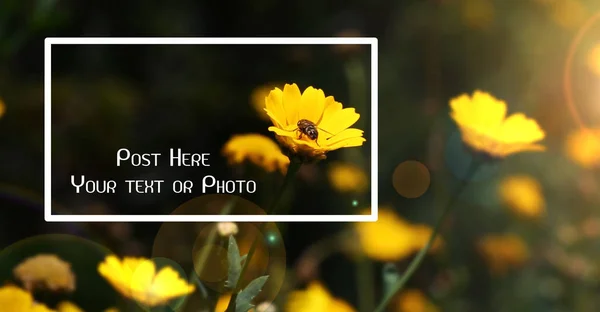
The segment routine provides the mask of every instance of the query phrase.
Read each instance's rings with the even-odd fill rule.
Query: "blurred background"
[[[295,214],[356,214],[368,209],[369,170],[379,170],[380,221],[368,224],[318,223],[278,224],[285,252],[276,259],[288,267],[274,306],[283,311],[306,311],[288,299],[290,291],[300,291],[307,302],[324,296],[341,299],[357,311],[373,311],[396,272],[402,272],[428,235],[445,202],[460,195],[450,219],[442,228],[442,240],[391,305],[389,311],[595,311],[598,304],[600,237],[598,181],[600,158],[600,130],[581,132],[582,127],[600,129],[600,24],[594,22],[600,3],[592,0],[521,0],[308,1],[283,3],[267,0],[244,2],[179,1],[161,5],[138,1],[97,3],[53,0],[26,1],[8,0],[0,2],[0,241],[5,252],[0,255],[2,277],[12,279],[12,269],[28,251],[12,244],[40,234],[65,233],[88,239],[77,243],[61,243],[81,282],[71,299],[89,311],[100,311],[114,301],[115,293],[98,277],[86,278],[85,261],[96,264],[95,252],[77,253],[78,243],[103,254],[99,244],[120,255],[155,256],[162,224],[45,223],[43,219],[43,41],[45,37],[112,36],[220,36],[359,36],[379,38],[379,168],[370,168],[369,131],[365,146],[330,153],[327,160],[303,167],[284,201]],[[151,50],[100,46],[57,48],[53,76],[53,124],[59,132],[57,172],[110,176],[115,174],[114,151],[125,144],[167,152],[170,147],[208,151],[214,154],[214,175],[259,178],[274,191],[284,176],[249,164],[230,166],[220,151],[233,134],[258,133],[272,137],[256,107],[268,89],[295,81],[302,90],[312,84],[363,115],[356,127],[369,129],[369,50],[358,46],[250,48],[156,47]],[[507,102],[509,113],[522,112],[537,120],[546,133],[545,153],[519,154],[485,167],[469,184],[465,192],[455,194],[470,156],[463,151],[456,127],[448,116],[449,99],[476,90],[486,91]],[[169,213],[188,198],[137,197],[133,198],[74,198],[57,194],[56,212],[81,214],[144,213]],[[137,172],[148,177],[177,178],[191,173],[162,167],[160,171]],[[275,191],[247,198],[263,209]],[[192,250],[198,230],[185,241],[174,242]],[[326,292],[310,292],[317,281]],[[196,169],[194,177],[208,174]],[[166,251],[161,256],[177,259]]]

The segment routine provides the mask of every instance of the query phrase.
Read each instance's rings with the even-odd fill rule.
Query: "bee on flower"
[[[265,111],[270,118],[273,124],[268,130],[274,132],[279,143],[284,147],[290,155],[304,162],[308,162],[326,158],[326,153],[340,148],[361,146],[366,140],[363,136],[364,130],[349,127],[357,122],[360,116],[353,108],[343,108],[342,104],[336,101],[333,96],[325,96],[324,90],[308,87],[302,93],[296,84],[286,84],[282,90],[278,88],[273,89],[265,99],[266,103]]]

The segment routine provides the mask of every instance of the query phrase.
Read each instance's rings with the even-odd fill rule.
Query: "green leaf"
[[[241,265],[241,259],[239,249],[235,239],[232,234],[229,238],[228,247],[228,278],[225,283],[225,287],[233,290],[236,286],[240,276],[242,268]]]
[[[247,303],[247,304],[238,305],[236,302],[236,307],[235,312],[246,312],[255,307],[255,305]]]
[[[266,275],[257,278],[250,282],[247,287],[238,293],[236,300],[236,312],[246,312],[250,309],[254,307],[254,306],[251,302],[260,292],[270,276]]]

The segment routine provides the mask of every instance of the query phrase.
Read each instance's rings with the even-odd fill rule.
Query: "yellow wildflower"
[[[11,285],[7,285],[0,288],[0,306],[2,311],[11,312],[55,312],[42,304],[36,303],[34,299],[30,293],[20,288]]]
[[[436,312],[440,311],[438,307],[433,304],[421,291],[414,289],[404,291],[398,296],[397,303],[397,312]]]
[[[462,0],[462,14],[464,22],[467,26],[474,28],[484,29],[489,27],[492,23],[494,19],[494,6],[491,0]]]
[[[83,310],[73,303],[67,301],[63,301],[58,304],[57,307],[58,312],[83,312]]]
[[[264,113],[264,109],[266,108],[266,100],[271,90],[282,85],[282,84],[269,83],[258,87],[253,90],[250,97],[250,101],[253,107],[257,112],[260,118],[265,120],[269,120],[269,116]]]
[[[71,264],[52,254],[40,254],[35,256],[27,258],[14,268],[13,272],[17,279],[23,283],[25,289],[31,291],[37,288],[45,288],[52,291],[64,290],[70,292],[75,291],[75,276],[71,269]]]
[[[409,223],[401,218],[389,208],[384,207],[380,207],[378,214],[378,221],[374,222],[370,222],[356,223],[355,226],[358,234],[360,246],[365,254],[371,258],[383,261],[396,261],[407,257],[417,252],[424,247],[432,234],[432,230],[429,226]],[[443,243],[438,236],[432,247],[431,251],[435,250]]]
[[[272,90],[267,98],[265,111],[270,118],[274,126],[269,127],[269,131],[274,132],[278,141],[293,155],[297,156],[304,160],[316,160],[326,158],[326,152],[346,147],[361,146],[365,140],[362,129],[349,128],[361,117],[353,108],[343,108],[342,104],[335,101],[333,96],[325,97],[323,90],[308,87],[302,94],[296,84],[286,84],[283,90],[276,88]],[[303,125],[315,126],[310,129],[311,137],[300,130],[306,130]],[[302,123],[299,128],[298,122]]]
[[[98,272],[118,291],[125,297],[136,300],[140,303],[150,307],[155,306],[162,305],[175,298],[192,293],[195,289],[194,285],[189,284],[179,276],[178,272],[171,267],[167,266],[156,272],[156,265],[149,259],[125,257],[121,262],[116,256],[112,255],[107,257],[98,267]]]
[[[532,177],[527,175],[513,175],[503,179],[501,182],[498,190],[501,200],[511,208],[516,213],[525,217],[534,218],[539,216],[544,213],[545,207],[545,200],[542,192],[542,188],[538,181]]]
[[[320,282],[311,282],[305,290],[297,290],[290,293],[285,304],[285,308],[284,311],[289,312],[303,312],[307,311],[314,312],[353,312],[355,311],[349,304],[342,300],[333,297],[325,287]]]
[[[497,99],[487,93],[480,91],[475,91],[472,96],[464,94],[450,100],[451,111],[450,115],[459,127],[463,141],[470,147],[476,151],[485,153],[493,157],[502,158],[515,153],[529,151],[544,151],[545,147],[534,143],[543,139],[545,134],[536,121],[528,118],[524,114],[516,113],[506,118],[507,107],[505,102]]]
[[[600,128],[595,129],[580,129],[573,132],[567,137],[565,147],[567,156],[576,163],[581,166],[588,169],[597,167],[600,163]]]
[[[359,193],[367,190],[369,186],[369,180],[363,169],[351,163],[334,163],[329,167],[328,176],[330,182],[334,188],[341,192],[355,192]]]
[[[258,134],[244,134],[240,135],[234,135],[225,145],[223,149],[223,153],[228,159],[231,164],[240,164],[247,160],[269,172],[279,169],[281,172],[285,172],[289,164],[289,158],[282,153],[278,145],[271,139],[265,136]]]
[[[500,235],[490,235],[483,238],[478,242],[478,247],[484,258],[487,262],[493,274],[504,274],[511,268],[519,267],[529,259],[529,251],[527,245],[519,236],[512,234],[504,234]]]

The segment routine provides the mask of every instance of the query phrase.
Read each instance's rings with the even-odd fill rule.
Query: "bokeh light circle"
[[[396,167],[393,173],[392,180],[393,186],[398,194],[407,198],[417,198],[423,195],[429,188],[431,181],[430,173],[427,167],[419,161],[409,160],[401,163]]]
[[[71,295],[70,300],[77,303],[80,307],[86,311],[98,310],[99,306],[103,309],[117,305],[121,300],[117,293],[99,274],[97,270],[98,265],[104,260],[106,256],[112,254],[109,249],[95,242],[78,236],[65,234],[48,234],[35,236],[21,240],[5,248],[0,251],[0,279],[3,283],[8,282],[13,282],[19,286],[23,286],[14,279],[13,270],[17,265],[26,259],[41,254],[52,254],[69,263],[76,279],[75,292]],[[58,302],[42,302],[54,307]]]
[[[227,249],[228,237],[220,236],[216,222],[185,223],[170,222],[162,224],[155,238],[152,250],[152,256],[171,259],[180,265],[183,271],[187,272],[189,282],[206,289],[192,293],[185,298],[184,310],[199,310],[204,309],[211,303],[202,295],[202,291],[210,291],[224,294],[230,290],[224,287],[227,276]],[[241,279],[241,285],[245,286],[249,281],[264,275],[270,276],[260,294],[255,298],[254,302],[273,301],[283,285],[286,268],[286,258],[284,242],[275,223],[245,222],[237,223],[238,230],[234,237],[237,242],[241,255],[247,254],[254,239],[258,239],[256,251],[249,263],[249,268]],[[171,214],[176,215],[217,215],[221,214],[242,215],[264,215],[265,211],[255,204],[238,196],[227,194],[211,194],[194,198],[177,207]],[[200,266],[199,262],[205,263]]]

